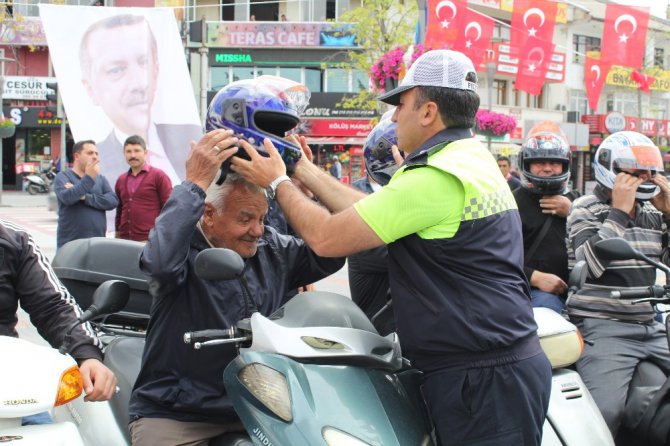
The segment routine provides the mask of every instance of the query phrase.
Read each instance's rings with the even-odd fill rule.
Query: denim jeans
[[[564,303],[562,299],[557,295],[550,293],[542,291],[538,289],[533,288],[531,291],[531,303],[532,307],[543,307],[551,309],[555,311],[560,314],[562,313],[564,307]]]
[[[53,420],[49,412],[44,412],[36,414],[27,416],[22,418],[22,426],[33,425],[52,424]]]

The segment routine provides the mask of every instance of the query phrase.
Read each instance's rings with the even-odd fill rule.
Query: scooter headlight
[[[276,415],[287,422],[291,422],[292,418],[291,403],[288,386],[285,376],[277,371],[260,363],[253,363],[243,367],[237,375],[246,388],[265,406]]]
[[[351,435],[344,432],[331,427],[325,427],[322,433],[325,441],[328,446],[370,446],[369,444]]]

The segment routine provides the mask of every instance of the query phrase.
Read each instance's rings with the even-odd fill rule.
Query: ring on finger
[[[551,212],[553,216],[554,215],[556,214],[556,210],[552,210]]]
[[[221,152],[221,148],[220,148],[216,145],[214,145],[213,148],[213,150],[215,150],[217,154]]]

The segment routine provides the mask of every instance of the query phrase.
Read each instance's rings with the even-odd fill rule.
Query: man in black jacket
[[[530,130],[519,154],[519,169],[521,173],[521,186],[513,192],[521,216],[524,247],[524,271],[531,285],[531,302],[534,307],[547,307],[561,313],[563,309],[568,277],[568,266],[566,242],[566,220],[572,201],[579,196],[579,192],[567,190],[570,174],[570,148],[564,133],[556,123],[549,121],[542,121]]]
[[[30,320],[36,327],[40,335],[46,339],[52,347],[59,348],[63,342],[66,331],[77,319],[82,312],[72,296],[57,278],[47,258],[25,229],[8,221],[0,219],[0,335],[18,337],[16,326],[18,321],[17,312],[19,304],[30,316]],[[101,344],[90,325],[86,323],[75,327],[71,333],[73,349],[70,353],[79,365],[87,401],[103,401],[109,399],[114,395],[117,381],[115,376],[102,362]]]
[[[130,428],[134,446],[177,444],[205,444],[207,440],[226,432],[240,430],[241,426],[223,386],[223,370],[237,354],[234,346],[195,350],[181,340],[185,332],[212,328],[227,329],[243,318],[250,316],[251,308],[237,281],[213,281],[200,279],[194,272],[194,259],[199,252],[209,247],[224,247],[234,250],[246,260],[245,275],[257,310],[266,316],[279,308],[286,300],[287,291],[319,280],[340,269],[345,260],[320,258],[300,239],[282,234],[262,223],[268,208],[265,191],[230,172],[221,186],[212,184],[221,164],[236,152],[238,140],[227,130],[214,130],[203,137],[193,148],[186,164],[186,181],[176,186],[158,218],[140,258],[141,269],[150,276],[150,286],[153,302],[141,368],[130,402]]]

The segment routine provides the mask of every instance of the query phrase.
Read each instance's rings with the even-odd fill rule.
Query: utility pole
[[[494,78],[496,70],[496,63],[492,60],[486,64],[487,72],[488,106],[488,111],[492,111],[493,90],[493,86]],[[489,152],[491,152],[492,140],[491,135],[487,135],[487,143]]]
[[[204,15],[201,20],[201,45],[198,51],[200,55],[200,109],[201,121],[204,125],[206,121],[208,106],[207,97],[208,75],[208,56],[209,50],[206,45],[207,33],[207,25]]]
[[[13,59],[4,57],[4,49],[0,57],[0,116],[3,120],[5,118],[4,113],[4,99],[3,97],[5,81],[5,62],[11,62],[15,60]],[[2,140],[0,140],[0,206],[2,203],[2,192],[4,184],[2,164],[3,154],[3,147]]]

